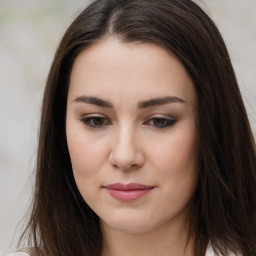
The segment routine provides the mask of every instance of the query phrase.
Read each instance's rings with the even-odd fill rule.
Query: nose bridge
[[[114,150],[115,154],[121,158],[130,158],[134,155],[136,150],[135,129],[128,124],[129,123],[125,123],[121,125],[118,128],[115,139],[114,144]]]
[[[119,168],[124,170],[137,167],[141,165],[143,162],[143,155],[138,146],[138,132],[136,128],[127,122],[126,123],[120,124],[117,128],[114,138],[112,151],[111,154],[111,158],[112,164],[119,167]]]

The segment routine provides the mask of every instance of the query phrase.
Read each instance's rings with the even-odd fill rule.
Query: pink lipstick
[[[116,184],[111,184],[104,187],[111,196],[116,199],[121,201],[126,202],[134,201],[142,197],[152,190],[154,187],[136,183],[124,184],[118,183],[114,183]]]

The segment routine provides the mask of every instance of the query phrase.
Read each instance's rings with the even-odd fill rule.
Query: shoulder
[[[4,256],[35,256],[36,254],[35,249],[31,247],[27,247],[29,248],[20,249],[7,255]]]
[[[207,251],[205,256],[214,256],[213,251],[211,248],[212,247],[208,247]]]
[[[208,246],[208,248],[205,256],[216,256],[216,255],[213,250],[211,246]],[[240,254],[236,254],[236,255],[232,253],[230,253],[229,256],[242,256]]]

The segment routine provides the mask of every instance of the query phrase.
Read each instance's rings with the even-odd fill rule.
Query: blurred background
[[[34,160],[36,156],[37,134],[38,130],[42,95],[48,71],[57,45],[68,25],[89,2],[85,0],[0,0],[0,256],[15,249],[23,224],[22,220],[29,205],[32,188],[34,164]],[[213,19],[219,28],[228,47],[237,76],[252,126],[254,134],[256,134],[256,17],[255,13],[256,7],[256,0],[197,0]]]

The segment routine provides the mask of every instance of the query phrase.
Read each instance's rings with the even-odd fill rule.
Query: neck
[[[157,229],[145,232],[137,233],[128,233],[110,228],[105,224],[101,224],[102,228],[103,240],[103,247],[102,256],[156,256],[154,255],[163,256],[193,256],[193,243],[191,239],[188,243],[187,241],[187,233],[185,229],[180,226],[171,225],[165,225]]]

